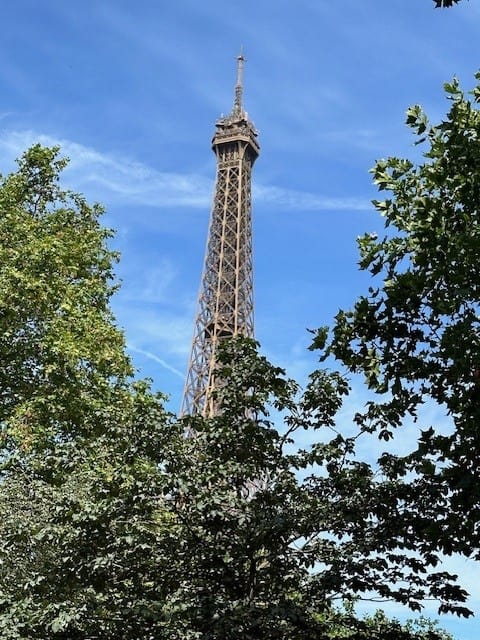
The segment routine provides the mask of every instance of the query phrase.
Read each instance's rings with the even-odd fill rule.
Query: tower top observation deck
[[[258,133],[253,123],[248,119],[248,115],[243,106],[243,78],[244,64],[246,60],[242,52],[237,57],[237,72],[232,111],[228,116],[222,116],[216,123],[216,131],[212,141],[212,146],[215,151],[217,145],[238,140],[242,140],[249,143],[255,156],[259,156],[259,147],[257,138]]]

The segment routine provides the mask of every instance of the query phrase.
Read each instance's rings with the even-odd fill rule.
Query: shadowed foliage
[[[394,473],[378,480],[370,466],[355,457],[354,440],[342,437],[335,429],[335,418],[350,387],[339,373],[321,369],[312,374],[305,391],[257,352],[256,342],[242,339],[225,342],[219,356],[218,414],[209,419],[186,417],[180,421],[165,410],[163,396],[153,393],[148,382],[134,380],[123,337],[109,308],[115,256],[106,246],[111,233],[99,224],[100,207],[88,205],[81,196],[61,189],[58,176],[65,164],[57,150],[36,146],[23,154],[17,171],[0,182],[0,355],[3,365],[0,371],[0,636],[6,640],[159,640],[328,640],[332,638],[416,640],[440,640],[449,637],[429,624],[403,625],[380,614],[359,620],[351,604],[363,597],[395,600],[418,610],[426,596],[438,600],[441,610],[461,612],[465,593],[448,573],[436,570],[436,552],[423,547],[419,528],[399,529],[393,516],[405,502]],[[308,431],[317,443],[307,450],[299,444]]]

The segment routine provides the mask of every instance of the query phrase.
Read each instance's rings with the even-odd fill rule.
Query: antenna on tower
[[[237,115],[241,115],[243,111],[242,103],[243,89],[243,70],[245,59],[243,52],[243,46],[242,46],[239,54],[236,59],[237,59],[237,75],[235,89],[235,96],[234,101],[233,114]]]

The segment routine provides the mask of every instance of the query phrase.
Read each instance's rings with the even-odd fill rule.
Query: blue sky
[[[306,350],[310,338],[305,329],[329,323],[339,307],[347,307],[365,288],[367,277],[358,271],[355,238],[365,231],[381,232],[382,222],[369,203],[375,195],[368,170],[377,158],[393,155],[415,157],[413,140],[403,123],[406,107],[420,102],[435,121],[448,107],[441,85],[455,74],[468,89],[479,65],[480,1],[472,0],[450,10],[435,10],[429,0],[85,0],[3,0],[0,6],[2,30],[0,69],[0,171],[12,170],[15,158],[32,142],[59,143],[72,162],[64,177],[67,185],[106,205],[105,223],[117,229],[114,245],[123,255],[118,271],[124,285],[113,303],[139,374],[153,377],[157,388],[170,394],[172,410],[179,407],[191,338],[211,203],[215,166],[210,144],[216,118],[231,110],[235,77],[235,58],[242,44],[246,57],[244,104],[260,132],[261,155],[254,170],[254,221],[256,332],[265,353],[301,381],[315,365],[315,357]],[[480,636],[480,623],[444,618],[441,622],[463,640],[474,640]],[[465,578],[480,616],[480,603],[475,566],[456,559],[454,566]],[[404,617],[403,611],[393,606],[389,611]]]

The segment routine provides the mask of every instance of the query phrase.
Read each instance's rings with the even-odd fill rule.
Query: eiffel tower
[[[244,58],[241,53],[237,58],[237,74],[232,112],[217,121],[212,146],[217,161],[215,190],[209,228],[206,253],[191,351],[182,404],[181,415],[211,416],[215,411],[212,394],[215,385],[214,374],[216,348],[222,339],[238,336],[254,337],[251,203],[251,185],[252,167],[259,154],[258,134],[243,107],[243,78]]]

